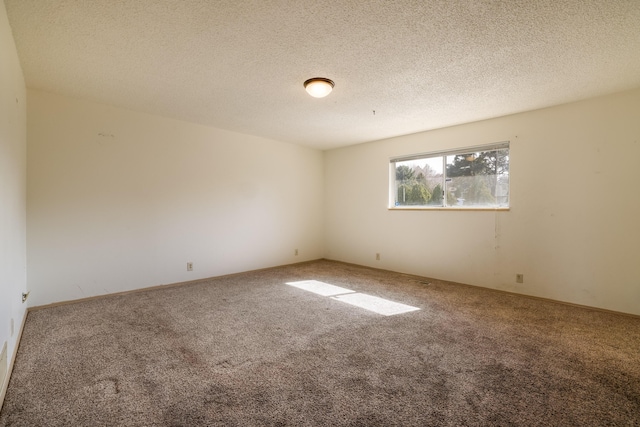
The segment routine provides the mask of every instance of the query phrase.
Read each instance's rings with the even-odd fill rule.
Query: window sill
[[[509,211],[511,207],[497,207],[493,208],[489,207],[432,207],[398,207],[394,206],[392,207],[388,207],[388,211]]]

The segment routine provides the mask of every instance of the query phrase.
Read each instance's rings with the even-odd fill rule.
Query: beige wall
[[[29,90],[29,138],[28,239],[30,303],[36,305],[295,262],[322,257],[625,312],[640,314],[640,252],[636,243],[640,238],[640,197],[634,187],[640,180],[640,170],[634,163],[640,152],[640,89],[573,104],[355,146],[323,153],[297,146],[123,110]],[[388,211],[388,160],[390,156],[488,143],[511,140],[511,210],[507,212]],[[515,273],[525,274],[525,284],[515,284]],[[186,272],[186,261],[194,262],[194,272]],[[297,247],[301,256],[292,256]]]
[[[19,330],[24,317],[26,306],[21,300],[21,294],[26,291],[26,99],[24,79],[6,14],[4,3],[0,3],[0,352],[7,343],[7,363],[0,367],[0,373],[5,372],[10,364],[16,347]],[[4,382],[0,381],[0,406],[5,388],[8,383],[8,376]],[[12,334],[12,321],[14,325]]]
[[[320,151],[265,139],[133,112],[32,90],[28,94],[28,279],[31,306],[157,285],[191,280],[314,259],[322,257],[323,155]],[[194,272],[186,271],[186,262],[194,262]],[[293,256],[297,247],[300,256]]]
[[[325,152],[325,253],[327,258],[420,275],[630,313],[640,314],[640,168],[640,89],[587,101]],[[497,142],[511,140],[511,210],[507,212],[453,211],[388,211],[388,165],[390,157]],[[515,284],[515,273],[524,273],[524,284]],[[375,261],[375,252],[381,253],[381,261]]]

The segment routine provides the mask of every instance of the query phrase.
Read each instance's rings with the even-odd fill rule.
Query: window
[[[434,208],[441,207],[467,209],[495,208],[509,208],[509,142],[498,144],[441,152],[400,157],[391,159],[390,176],[390,207],[395,208]]]

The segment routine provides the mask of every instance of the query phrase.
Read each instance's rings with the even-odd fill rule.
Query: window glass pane
[[[469,148],[413,155],[391,159],[390,193],[391,204],[397,207],[409,207],[427,208],[432,207],[477,208],[509,208],[509,142]]]
[[[472,152],[462,154],[448,155],[446,159],[446,183],[447,205],[452,206],[496,207],[508,206],[509,198],[509,163],[508,148],[495,150]]]
[[[398,162],[395,163],[395,206],[443,206],[443,157],[432,157]]]

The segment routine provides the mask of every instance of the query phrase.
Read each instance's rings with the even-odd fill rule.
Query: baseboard
[[[5,379],[0,389],[0,411],[1,411],[11,377],[12,372],[17,355],[21,340],[29,309],[25,310],[25,311],[21,320],[20,326],[13,351],[10,357]]]
[[[112,296],[124,295],[158,289],[195,284],[205,282],[209,280],[235,276],[248,273],[266,271],[287,266],[300,265],[319,261],[323,260],[352,266],[393,273],[415,278],[417,280],[432,280],[459,286],[468,286],[482,289],[490,291],[504,293],[539,300],[607,313],[627,316],[640,319],[640,315],[573,303],[549,298],[541,297],[492,288],[451,281],[390,270],[325,258],[321,258],[301,262],[258,269],[205,278],[182,282],[160,285],[101,295],[77,299],[58,302],[29,308],[28,310],[37,310],[91,300]]]
[[[223,275],[204,278],[181,282],[177,282],[168,284],[157,285],[129,290],[98,295],[77,299],[61,301],[43,305],[31,307],[30,306],[29,311],[49,308],[93,300],[99,299],[107,297],[127,295],[153,290],[170,288],[174,287],[191,285],[206,282],[211,280],[236,276],[251,273],[266,271],[289,266],[300,265],[316,262],[322,259],[315,259],[313,260],[303,261],[295,263],[262,268]]]
[[[477,288],[489,291],[512,295],[516,296],[559,304],[611,314],[626,316],[634,318],[640,318],[640,315],[636,314],[612,310],[591,306],[553,299],[549,298],[530,295],[509,291],[457,282],[430,277],[416,275],[409,273],[405,273],[352,263],[324,258],[323,260],[364,268],[403,275],[403,276],[413,278],[418,281],[434,281],[459,286],[463,286]]]

